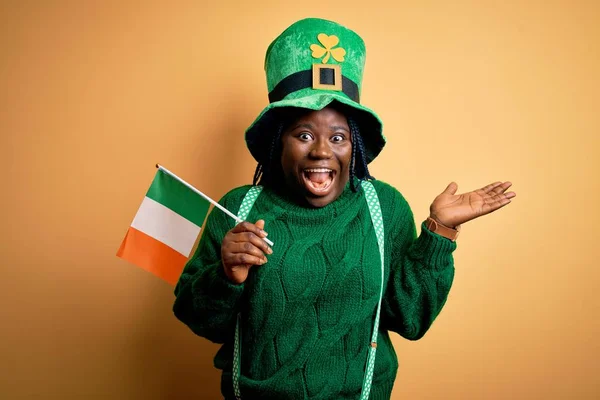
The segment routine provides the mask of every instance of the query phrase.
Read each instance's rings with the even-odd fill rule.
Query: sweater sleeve
[[[184,268],[174,291],[176,297],[173,308],[174,315],[195,333],[216,343],[223,343],[233,334],[238,307],[244,288],[244,284],[236,285],[229,281],[225,274],[221,260],[221,243],[226,233],[235,226],[235,221],[220,210],[213,208],[209,215],[201,238],[196,251]],[[222,198],[218,203],[236,214],[243,195],[235,189]]]
[[[404,197],[395,189],[386,184],[381,201],[384,212],[384,225],[386,232],[386,240],[390,241],[386,254],[390,254],[390,273],[382,304],[381,324],[383,328],[396,332],[406,339],[417,340],[424,336],[440,312],[446,302],[454,277],[454,262],[452,254],[456,247],[456,243],[427,230],[424,223],[421,224],[421,234],[417,237],[413,213]]]

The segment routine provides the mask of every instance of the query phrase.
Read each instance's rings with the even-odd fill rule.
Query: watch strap
[[[430,231],[446,238],[454,242],[457,238],[459,234],[460,230],[460,226],[458,226],[454,229],[446,226],[440,223],[434,219],[429,216],[426,221],[426,228]]]

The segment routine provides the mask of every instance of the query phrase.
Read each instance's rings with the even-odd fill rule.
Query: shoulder
[[[397,189],[393,186],[383,181],[379,180],[373,180],[371,181],[376,191],[381,204],[390,204],[394,204],[397,206],[409,208],[409,204],[403,194]]]
[[[249,190],[254,185],[243,185],[231,189],[227,192],[220,198],[219,203],[224,206],[233,206],[241,204],[244,197]]]
[[[253,185],[245,185],[233,188],[226,192],[217,202],[220,205],[233,214],[237,215],[242,201],[245,195],[252,186]],[[224,229],[227,230],[232,228],[235,224],[235,220],[223,212],[217,209],[217,207],[212,207],[211,211],[209,212],[207,224],[212,228],[210,229],[220,230]]]
[[[373,180],[371,181],[376,191],[378,196],[382,211],[385,220],[389,221],[393,224],[405,222],[408,219],[413,219],[413,214],[410,206],[404,195],[397,189],[393,186],[381,180]]]

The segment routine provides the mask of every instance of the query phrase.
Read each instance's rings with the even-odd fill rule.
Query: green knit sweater
[[[248,221],[265,220],[265,228],[275,245],[266,265],[253,267],[246,282],[240,285],[231,284],[224,274],[220,258],[222,237],[234,226],[234,221],[219,210],[212,210],[197,250],[186,266],[175,289],[174,314],[196,334],[223,345],[215,357],[215,366],[223,370],[221,388],[225,398],[233,398],[232,379],[233,338],[236,316],[241,311],[242,358],[240,387],[243,399],[359,399],[379,292],[381,264],[377,242],[363,191],[352,192],[348,185],[338,199],[324,207],[316,209],[299,206],[287,197],[266,189],[261,193],[248,217]],[[457,244],[427,230],[423,224],[418,239],[412,211],[404,198],[394,187],[380,181],[373,181],[382,208],[385,233],[385,282],[371,399],[389,399],[399,364],[388,333],[393,331],[410,340],[417,340],[424,335],[444,305],[453,280],[454,270],[452,253]],[[231,190],[219,202],[236,214],[249,185]]]

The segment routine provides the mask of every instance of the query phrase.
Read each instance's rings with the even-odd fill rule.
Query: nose
[[[321,138],[314,141],[309,153],[309,157],[313,159],[329,159],[333,157],[333,153],[328,140]]]

